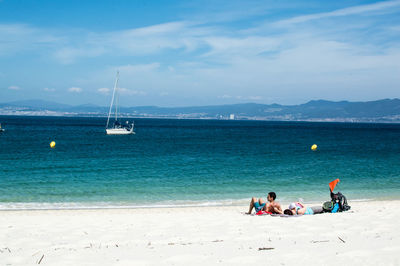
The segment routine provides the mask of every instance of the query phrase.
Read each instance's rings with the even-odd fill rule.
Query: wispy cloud
[[[78,87],[72,87],[68,89],[69,92],[74,93],[81,93],[82,91],[82,89]]]
[[[388,12],[392,12],[391,8],[400,6],[400,0],[395,0],[393,1],[386,1],[370,4],[362,5],[351,7],[336,10],[328,12],[325,12],[307,15],[298,16],[290,18],[291,19],[282,20],[276,23],[276,25],[287,25],[291,24],[307,22],[313,20],[328,18],[336,17],[353,15],[373,12],[385,10]]]
[[[121,73],[130,74],[140,73],[148,71],[154,71],[160,68],[160,63],[156,62],[152,62],[154,63],[145,64],[141,64],[131,65],[132,64],[119,66],[117,68]]]
[[[147,94],[143,91],[130,89],[124,88],[118,88],[118,91],[123,95],[128,95],[132,96],[135,95],[140,95],[142,96]]]
[[[97,89],[97,92],[101,94],[108,95],[110,93],[110,89],[108,88],[101,88]]]
[[[81,58],[94,57],[105,55],[122,56],[122,55],[137,56],[149,54],[159,53],[167,49],[178,49],[193,50],[197,47],[197,43],[193,39],[193,35],[196,35],[196,32],[189,33],[191,29],[197,30],[191,27],[190,23],[184,22],[172,22],[139,28],[101,33],[87,32],[85,36],[81,36],[82,41],[78,43],[70,42],[57,49],[53,52],[54,58],[65,64],[70,64]]]
[[[86,47],[82,48],[68,47],[63,47],[65,48],[57,49],[53,54],[54,58],[58,60],[61,63],[66,64],[70,64],[76,62],[76,60],[83,58],[90,57],[96,57],[101,55],[104,54],[104,49],[100,47]]]
[[[223,99],[230,99],[235,97],[227,94],[225,94],[221,96],[218,96],[218,98]]]
[[[54,92],[57,90],[53,88],[49,88],[45,87],[47,88],[43,88],[43,91],[50,92]]]
[[[245,99],[250,100],[258,101],[263,99],[263,97],[261,96],[245,96]]]
[[[11,90],[15,90],[13,91],[20,90],[20,87],[18,86],[12,85],[14,86],[9,86],[8,89]]]
[[[339,9],[332,11],[299,16],[273,22],[269,21],[261,23],[262,27],[249,28],[232,32],[217,23],[211,26],[208,22],[201,22],[194,20],[176,21],[138,28],[100,33],[84,31],[73,32],[68,36],[62,32],[50,31],[20,24],[10,25],[0,25],[0,38],[8,42],[0,42],[0,53],[8,54],[26,49],[34,49],[42,47],[46,47],[47,54],[52,54],[55,60],[63,64],[72,64],[83,58],[96,58],[109,55],[118,56],[140,56],[166,53],[170,50],[182,53],[193,53],[213,60],[225,57],[224,61],[232,56],[241,57],[251,55],[257,56],[262,53],[268,53],[285,50],[285,42],[291,39],[287,31],[280,34],[267,34],[275,25],[286,26],[318,19],[339,17],[378,11],[392,12],[393,7],[400,6],[400,1],[395,1],[388,1]],[[236,10],[237,14],[231,19],[239,19],[247,16],[240,10]],[[253,12],[265,13],[268,8],[258,7]],[[222,15],[216,11],[215,16]]]
[[[242,95],[235,96],[224,94],[226,95],[218,96],[218,98],[223,99],[230,99],[245,100],[258,101],[263,99],[263,97],[261,96],[240,96]]]
[[[9,56],[16,53],[22,53],[26,51],[36,51],[41,48],[54,49],[65,40],[65,37],[55,35],[48,30],[34,27],[29,25],[23,24],[0,24],[0,56]]]

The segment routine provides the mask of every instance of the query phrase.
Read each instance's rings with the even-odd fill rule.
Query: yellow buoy
[[[311,146],[311,150],[316,151],[317,150],[317,146],[318,145],[314,144]]]
[[[56,144],[55,141],[51,141],[53,142],[50,142],[50,147],[53,148],[54,148]]]

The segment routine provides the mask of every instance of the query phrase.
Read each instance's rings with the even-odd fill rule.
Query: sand
[[[400,201],[371,201],[369,202],[350,202],[352,210],[346,213],[326,214],[290,218],[244,215],[247,206],[185,208],[70,210],[10,211],[0,211],[0,265],[31,265],[39,263],[43,265],[278,265],[400,265]]]

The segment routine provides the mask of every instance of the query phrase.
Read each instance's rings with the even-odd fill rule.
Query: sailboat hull
[[[134,130],[133,132],[133,127],[132,129],[122,128],[108,128],[110,129],[106,129],[106,134],[109,135],[122,135],[135,134]]]

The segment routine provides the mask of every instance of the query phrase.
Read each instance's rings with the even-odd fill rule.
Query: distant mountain
[[[190,118],[215,119],[228,119],[232,113],[236,119],[276,120],[289,121],[335,121],[372,122],[400,122],[400,98],[363,102],[357,102],[341,101],[337,102],[322,100],[315,100],[299,105],[260,104],[252,103],[225,105],[182,107],[164,107],[150,106],[128,107],[120,107],[121,116],[146,117]],[[109,108],[90,104],[74,106],[39,100],[30,100],[5,103],[0,104],[0,114],[7,115],[59,115],[92,116],[106,116]]]
[[[64,104],[60,104],[55,102],[41,100],[35,99],[36,100],[31,100],[17,101],[5,103],[0,103],[0,108],[10,107],[27,108],[38,110],[45,109],[60,110],[64,110],[68,108],[71,108],[72,106]]]

